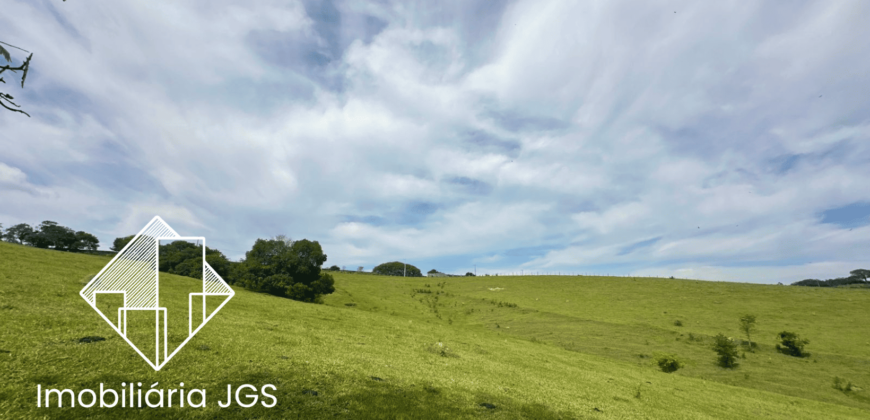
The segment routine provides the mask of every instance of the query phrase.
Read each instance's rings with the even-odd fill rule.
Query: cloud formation
[[[198,1],[178,3],[57,2],[12,0],[0,18],[7,42],[35,52],[26,88],[3,85],[32,116],[0,112],[0,223],[53,221],[97,234],[104,249],[117,237],[134,233],[157,213],[185,235],[202,235],[233,259],[243,257],[255,240],[281,234],[321,241],[331,264],[367,267],[394,260],[454,273],[533,271],[669,276],[772,283],[841,276],[865,265],[870,236],[870,33],[870,5],[862,1],[742,4],[533,1],[384,2],[380,1]]]

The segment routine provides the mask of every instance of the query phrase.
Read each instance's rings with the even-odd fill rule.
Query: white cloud
[[[255,238],[286,234],[320,240],[332,263],[370,266],[400,258],[441,261],[466,271],[476,262],[488,269],[518,267],[573,271],[592,266],[634,271],[664,269],[729,280],[796,277],[802,268],[831,278],[857,259],[870,243],[866,228],[845,229],[818,223],[820,211],[870,199],[870,149],[866,95],[870,80],[870,23],[865,2],[811,2],[795,8],[763,3],[735,9],[731,3],[695,3],[668,7],[630,2],[518,1],[484,16],[470,3],[433,10],[404,3],[344,2],[333,11],[300,3],[223,1],[162,4],[95,2],[55,4],[12,2],[0,22],[15,39],[3,39],[35,52],[27,87],[12,91],[33,118],[0,112],[4,155],[0,170],[0,214],[18,220],[64,216],[70,226],[116,236],[138,231],[155,213],[192,231],[220,234],[216,243],[237,259]],[[628,246],[653,238],[661,240],[628,253]]]

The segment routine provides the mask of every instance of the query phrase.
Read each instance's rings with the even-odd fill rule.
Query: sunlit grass
[[[336,293],[326,297],[324,305],[306,304],[238,289],[232,301],[160,372],[153,371],[77,294],[87,280],[110,260],[106,257],[69,254],[0,243],[0,372],[0,418],[293,418],[749,418],[868,418],[870,409],[864,388],[870,387],[868,290],[819,289],[653,279],[554,277],[400,278],[336,273]],[[132,381],[164,387],[207,388],[207,408],[119,409],[35,408],[36,385],[77,390]],[[734,371],[716,367],[709,337],[720,332],[739,338],[738,319],[744,312],[757,314],[759,329],[752,338],[760,344]],[[216,401],[226,399],[226,385],[276,385],[277,407],[219,408]],[[786,328],[810,339],[811,358],[799,359],[775,353],[772,336]],[[673,374],[660,373],[653,359],[659,354],[673,354],[687,365]],[[860,390],[845,393],[832,387],[834,376],[850,381]],[[161,288],[173,281],[180,289],[193,280],[161,274]],[[79,345],[78,338],[99,335],[107,340]]]

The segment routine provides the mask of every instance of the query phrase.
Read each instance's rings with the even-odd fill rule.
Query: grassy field
[[[808,288],[645,278],[555,277],[397,278],[343,273],[335,275],[337,291],[321,305],[300,303],[236,288],[236,296],[165,368],[155,373],[77,294],[84,284],[108,262],[110,257],[72,254],[0,243],[0,418],[324,418],[411,418],[648,419],[766,418],[787,419],[870,418],[870,306],[870,289]],[[36,408],[36,386],[78,390],[105,387],[121,390],[121,381],[165,388],[207,389],[205,408]],[[710,338],[718,333],[740,338],[737,319],[747,312],[758,317],[757,348],[744,356],[734,370],[717,368]],[[226,386],[275,384],[276,407],[220,408],[216,402],[226,400]],[[785,329],[809,339],[809,358],[795,358],[775,352],[775,334]],[[161,274],[161,301],[176,306],[195,280]],[[656,356],[674,354],[686,367],[668,375],[657,368]],[[834,376],[854,384],[851,393],[833,389]],[[78,343],[85,336],[102,336],[106,341]]]

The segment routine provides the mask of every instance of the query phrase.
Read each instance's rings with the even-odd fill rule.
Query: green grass
[[[71,254],[0,243],[0,418],[391,418],[596,418],[652,418],[656,419],[753,418],[809,419],[870,417],[870,315],[870,291],[861,289],[805,288],[680,280],[589,277],[514,277],[402,278],[336,273],[336,293],[325,297],[323,305],[301,303],[236,288],[236,296],[162,371],[154,372],[77,294],[84,284],[108,262],[110,257]],[[129,381],[166,388],[205,388],[208,396],[206,408],[119,409],[35,408],[36,386],[73,389],[98,389],[101,382],[114,389]],[[759,345],[733,371],[716,367],[711,337],[720,332],[739,339],[738,320],[746,312],[758,317],[758,330],[752,337]],[[219,408],[216,401],[225,399],[227,384],[277,385],[275,408]],[[809,339],[810,358],[799,359],[776,353],[774,336],[781,330],[792,330]],[[189,288],[193,280],[161,273],[161,304],[178,305],[182,295],[167,292]],[[673,373],[661,373],[654,359],[667,353],[674,356],[685,366]],[[835,376],[854,384],[851,392],[834,389]],[[99,335],[107,340],[79,345],[78,338]]]

